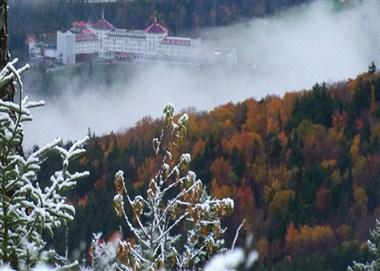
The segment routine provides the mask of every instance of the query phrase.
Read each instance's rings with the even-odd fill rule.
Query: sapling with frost
[[[43,102],[30,102],[23,94],[23,86],[20,75],[28,66],[19,69],[15,68],[16,59],[6,65],[0,73],[0,86],[12,81],[18,93],[18,102],[0,100],[0,265],[9,264],[15,269],[25,270],[36,264],[56,258],[57,254],[52,250],[44,250],[46,242],[42,237],[43,233],[48,232],[52,234],[54,229],[59,227],[68,221],[74,218],[75,210],[73,206],[68,204],[64,191],[74,188],[77,180],[88,175],[88,172],[80,172],[70,173],[69,168],[70,162],[85,152],[83,148],[86,139],[76,142],[67,150],[61,147],[62,142],[58,139],[25,157],[19,151],[24,137],[23,124],[33,119],[29,109],[43,105]],[[49,152],[57,152],[62,160],[62,168],[58,170],[51,176],[47,186],[43,187],[37,177],[42,162],[46,160]]]
[[[222,217],[232,212],[235,204],[231,198],[219,199],[211,198],[207,193],[204,185],[189,168],[191,160],[191,155],[186,153],[177,156],[178,147],[184,139],[188,117],[185,113],[175,122],[174,113],[174,108],[172,104],[167,104],[164,109],[164,127],[159,138],[153,139],[153,148],[158,161],[155,172],[149,183],[144,196],[140,195],[132,198],[130,193],[126,188],[123,171],[118,171],[115,176],[115,189],[114,206],[117,216],[124,218],[134,241],[120,241],[117,249],[116,258],[114,266],[122,270],[198,270],[209,257],[217,252],[224,251],[224,240],[223,235],[226,229],[222,227],[221,222]],[[126,207],[131,211],[132,216],[127,216]]]

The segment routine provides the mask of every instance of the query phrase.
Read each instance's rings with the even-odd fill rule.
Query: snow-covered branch
[[[45,261],[50,257],[54,257],[54,253],[43,251],[45,244],[41,233],[46,230],[52,233],[54,229],[73,219],[75,212],[74,207],[68,203],[63,191],[74,188],[77,180],[88,175],[88,172],[70,172],[69,167],[70,162],[85,152],[84,147],[87,137],[75,143],[66,151],[62,146],[62,141],[58,139],[34,152],[25,158],[19,151],[24,137],[23,123],[33,120],[30,109],[45,104],[41,102],[29,102],[27,98],[23,96],[24,91],[21,79],[21,73],[28,69],[27,65],[19,69],[15,68],[17,58],[7,64],[0,73],[0,86],[13,81],[15,88],[19,93],[19,101],[15,102],[0,100],[0,192],[1,196],[0,203],[0,264],[9,263],[16,269],[26,269],[41,261]],[[42,188],[39,184],[48,182],[37,179],[41,164],[51,152],[58,152],[62,159],[62,169],[55,172],[50,179],[50,184]]]

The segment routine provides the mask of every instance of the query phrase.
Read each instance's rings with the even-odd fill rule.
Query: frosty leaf
[[[178,120],[178,122],[179,126],[184,127],[186,127],[188,123],[189,118],[187,114],[183,114]]]
[[[169,104],[166,104],[163,111],[165,119],[165,120],[169,121],[167,120],[172,120],[174,111],[174,105],[171,103],[167,103]]]
[[[182,154],[180,160],[180,162],[188,166],[190,164],[191,160],[191,155],[188,153],[184,153],[186,154]]]

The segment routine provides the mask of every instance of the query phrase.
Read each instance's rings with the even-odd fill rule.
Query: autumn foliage
[[[310,91],[286,93],[283,97],[270,96],[258,101],[251,98],[236,104],[231,103],[217,107],[209,112],[189,112],[189,121],[187,135],[183,148],[191,151],[192,160],[191,164],[215,198],[232,197],[236,206],[234,215],[225,220],[232,232],[227,232],[231,241],[238,224],[243,218],[247,219],[242,237],[249,232],[254,232],[257,248],[263,255],[258,264],[258,270],[264,270],[269,265],[276,270],[283,270],[291,264],[291,270],[326,270],[327,266],[333,266],[333,270],[344,270],[354,259],[359,260],[367,256],[361,245],[368,237],[368,230],[373,226],[376,216],[380,215],[380,141],[380,73],[365,73],[355,79],[329,85],[317,83]],[[163,121],[146,118],[124,133],[102,137],[94,137],[90,140],[86,160],[81,164],[93,173],[90,179],[80,190],[78,197],[82,199],[84,194],[89,194],[83,213],[93,208],[93,216],[75,222],[72,228],[81,227],[80,223],[90,224],[93,219],[104,220],[98,213],[107,212],[102,206],[110,206],[112,199],[107,198],[114,187],[110,181],[100,187],[96,180],[111,180],[118,169],[126,171],[131,181],[126,189],[138,193],[147,187],[148,180],[144,180],[144,172],[151,172],[155,164],[150,139],[158,136]],[[116,222],[106,224],[110,233],[117,228]],[[99,231],[92,225],[88,232]]]

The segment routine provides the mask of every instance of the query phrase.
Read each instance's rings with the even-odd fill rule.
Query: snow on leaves
[[[116,254],[116,265],[122,270],[192,270],[201,267],[203,262],[212,255],[217,252],[223,251],[224,242],[223,235],[226,229],[222,228],[220,219],[231,212],[234,207],[233,200],[228,198],[217,200],[209,197],[201,180],[197,179],[195,172],[189,170],[191,159],[190,154],[184,153],[176,160],[175,149],[183,139],[188,119],[187,114],[181,117],[175,123],[174,108],[173,104],[167,104],[164,109],[165,126],[161,133],[160,137],[153,140],[153,148],[159,162],[156,173],[149,183],[144,197],[139,195],[132,200],[125,186],[124,173],[120,171],[115,174],[115,189],[114,206],[117,216],[124,218],[135,242],[125,241],[119,242]],[[126,207],[131,210],[132,217],[127,216]]]

